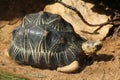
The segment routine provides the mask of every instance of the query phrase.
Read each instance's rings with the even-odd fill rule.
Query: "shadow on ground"
[[[114,14],[114,11],[117,10],[119,11],[120,9],[120,4],[119,6],[120,0],[82,0],[85,1],[87,3],[91,3],[95,5],[91,8],[94,12],[96,12],[100,14],[104,14],[109,15],[107,14],[112,13]],[[108,13],[106,13],[107,11]],[[111,3],[112,3],[112,4],[111,5]]]
[[[0,0],[0,20],[13,20],[11,19],[22,17],[26,15],[27,14],[42,11],[40,10],[44,10],[43,9],[45,5],[46,4],[44,4],[39,0]]]
[[[52,0],[0,0],[0,20],[12,20],[14,18],[19,18],[20,16],[20,18],[25,16],[26,14],[38,12],[43,10],[45,6],[45,5],[50,4],[52,4],[56,2]]]
[[[90,57],[88,56],[83,57],[86,58],[82,60],[84,61],[79,61],[81,66],[80,65],[80,69],[75,73],[78,73],[82,71],[82,69],[83,71],[85,67],[88,66],[92,65],[95,61],[99,62],[102,61],[107,62],[108,61],[112,61],[116,58],[112,55],[100,54]]]

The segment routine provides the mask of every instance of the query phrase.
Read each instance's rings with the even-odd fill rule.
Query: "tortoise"
[[[90,56],[96,53],[102,46],[102,42],[98,40],[90,41],[88,41],[79,35],[76,34],[71,24],[64,20],[60,15],[56,14],[49,13],[49,12],[42,11],[38,13],[33,13],[26,15],[23,19],[22,24],[21,24],[16,28],[13,30],[12,34],[12,38],[8,53],[9,53],[9,56],[19,64],[23,64],[30,65],[36,67],[42,68],[57,69],[57,71],[64,72],[74,72],[78,70],[80,66],[79,63],[79,61],[83,61],[82,60],[85,55],[89,55]]]

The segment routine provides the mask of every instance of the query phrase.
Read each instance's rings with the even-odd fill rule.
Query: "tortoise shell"
[[[12,33],[12,37],[11,44],[9,50],[9,54],[17,63],[22,64],[27,64],[38,67],[44,67],[55,68],[59,66],[64,66],[69,64],[75,60],[78,60],[79,57],[83,55],[83,51],[81,48],[81,44],[86,41],[86,40],[79,36],[74,32],[73,27],[60,16],[60,15],[48,13],[49,12],[38,12],[40,13],[36,13],[30,14],[24,17],[23,20],[22,24],[15,29],[14,29]]]

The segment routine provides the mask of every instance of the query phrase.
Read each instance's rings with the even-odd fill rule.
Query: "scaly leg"
[[[72,63],[66,66],[60,67],[57,68],[57,71],[62,72],[68,73],[73,72],[74,72],[79,69],[79,62],[77,61],[73,61]]]

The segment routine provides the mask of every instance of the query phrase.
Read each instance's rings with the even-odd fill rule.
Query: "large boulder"
[[[61,15],[66,21],[72,24],[76,33],[80,35],[89,40],[99,40],[97,39],[101,40],[105,38],[109,31],[109,29],[113,26],[110,24],[104,25],[103,27],[98,30],[98,34],[92,34],[95,30],[99,28],[101,26],[93,26],[95,27],[85,24],[87,23],[84,23],[82,19],[77,15],[79,14],[76,14],[76,12],[66,7],[59,3],[55,3],[53,4],[47,5],[44,10],[45,11]],[[93,11],[92,8],[96,6],[94,6],[95,4],[84,2],[86,1],[80,0],[62,0],[62,2],[64,2],[66,4],[76,8],[82,15],[87,22],[94,25],[95,24],[100,24],[108,21],[109,18],[110,17],[104,14],[101,14]],[[97,9],[96,7],[96,11],[99,10],[101,9]]]

